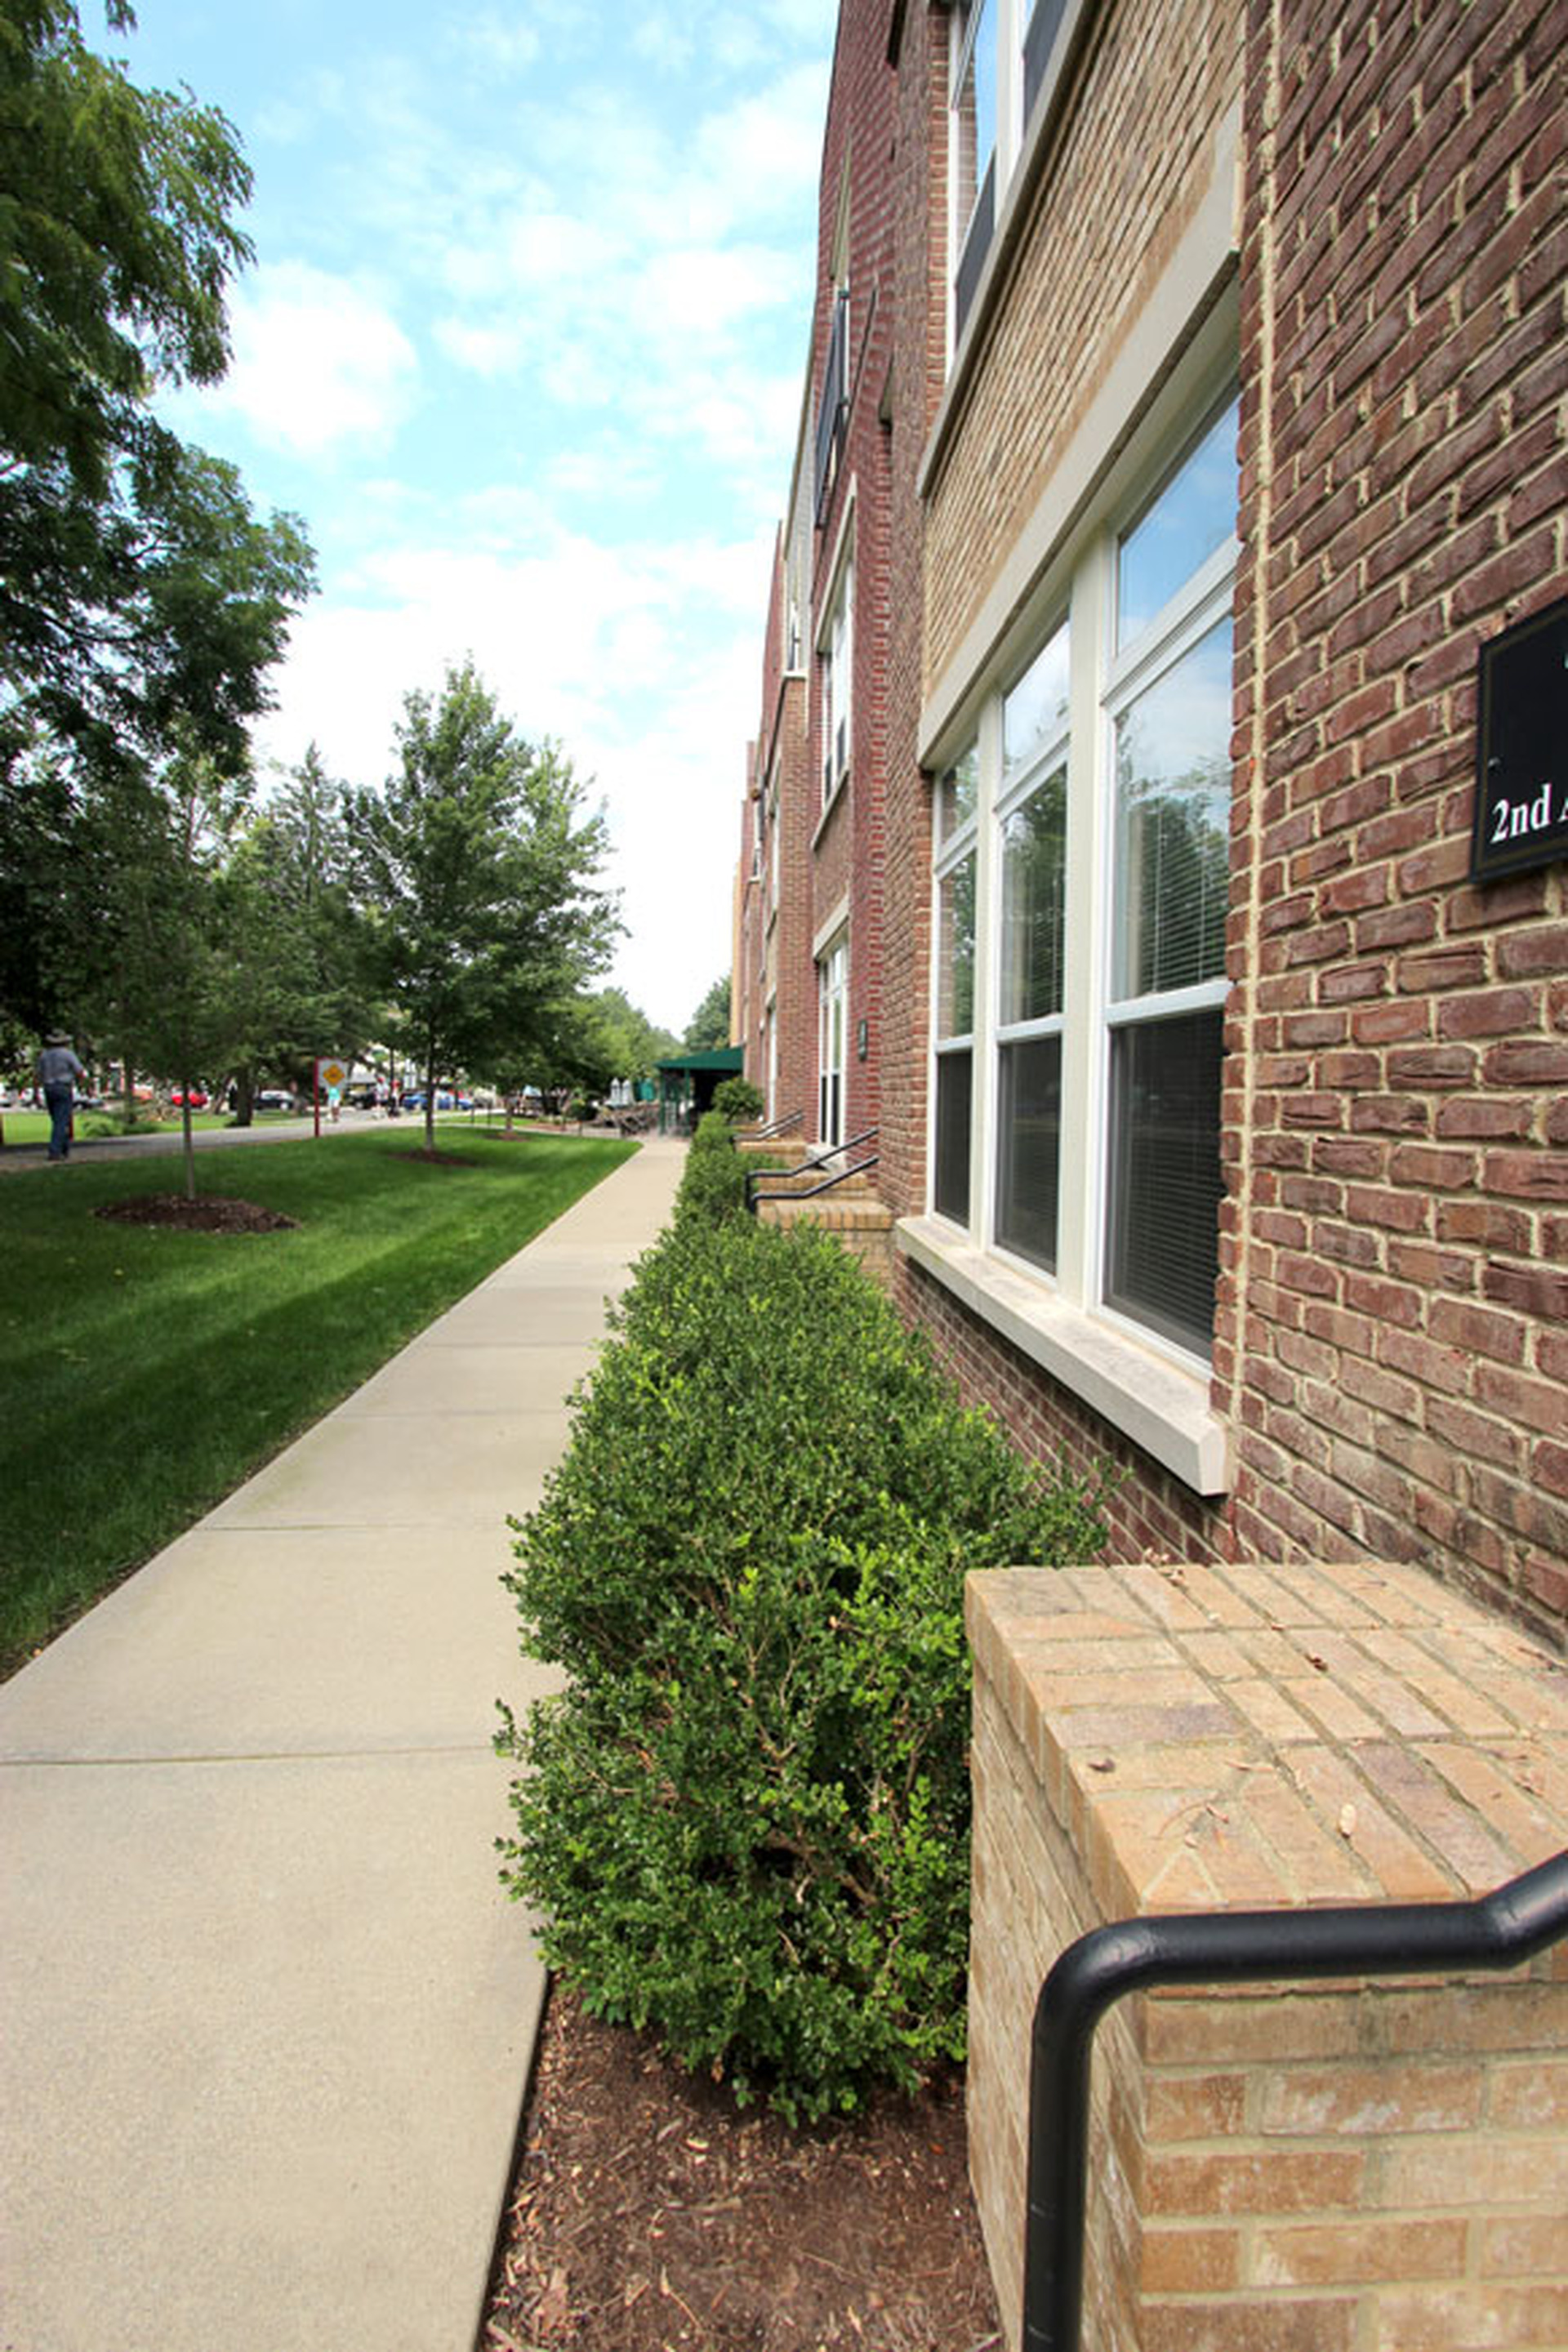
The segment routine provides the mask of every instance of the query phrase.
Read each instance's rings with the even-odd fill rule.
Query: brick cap
[[[1463,1898],[1482,1894],[1568,1847],[1568,1662],[1409,1565],[1359,1562],[1220,1567],[1195,1563],[980,1571],[967,1579],[966,1612],[976,1671],[995,1686],[1048,1808],[1081,1857],[1107,1918],[1163,1910]]]

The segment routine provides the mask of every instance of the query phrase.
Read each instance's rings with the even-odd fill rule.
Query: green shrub
[[[963,1578],[969,1568],[1088,1558],[1103,1541],[1097,1489],[1026,1465],[986,1417],[959,1408],[923,1342],[830,1236],[687,1216],[641,1264],[542,1505],[521,1527],[511,1577],[529,1652],[568,1669],[569,1687],[506,1727],[498,1744],[528,1769],[512,1789],[518,1828],[502,1876],[545,1916],[544,1950],[597,2014],[651,2029],[681,2064],[728,2080],[742,2101],[763,2092],[788,2116],[852,2108],[877,2080],[910,2086],[931,2062],[963,2053],[968,1895],[968,1669],[962,1622]]]
[[[693,1136],[674,1208],[677,1223],[694,1218],[710,1225],[745,1213],[745,1175],[749,1163],[737,1150],[730,1123],[715,1109],[702,1115]]]
[[[84,1115],[78,1123],[79,1132],[84,1138],[105,1139],[153,1134],[161,1131],[159,1119],[151,1113],[138,1112],[128,1118],[122,1113],[95,1113]]]
[[[754,1084],[738,1074],[722,1081],[714,1088],[713,1108],[731,1124],[742,1124],[755,1120],[764,1108],[764,1096]]]

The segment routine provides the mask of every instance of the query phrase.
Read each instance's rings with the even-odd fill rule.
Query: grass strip
[[[252,1200],[299,1221],[296,1230],[231,1236],[105,1222],[92,1212],[129,1195],[181,1189],[177,1156],[17,1171],[0,1180],[0,1667],[7,1673],[125,1575],[186,1528],[633,1151],[620,1140],[464,1136],[459,1166],[416,1158],[417,1134],[383,1129],[367,1135],[211,1151],[198,1163],[199,1190]]]

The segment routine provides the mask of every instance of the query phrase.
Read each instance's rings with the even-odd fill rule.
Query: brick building
[[[1119,1465],[1109,1567],[1071,1578],[980,1580],[970,1606],[977,1670],[971,2160],[1009,2338],[1016,2340],[1028,2021],[1035,1988],[1065,1941],[1126,1911],[1473,1895],[1568,1844],[1568,9],[1543,0],[843,0],[824,150],[818,284],[791,531],[811,477],[800,675],[806,808],[781,853],[775,994],[796,968],[791,1076],[768,1099],[831,1138],[875,1123],[900,1304],[1027,1449]],[[1100,2346],[1568,2342],[1568,1970],[1561,1953],[1521,1989],[1345,1987],[1290,2002],[1133,2003],[1098,2078],[1086,2341]]]
[[[1230,0],[845,0],[824,142],[817,296],[794,499],[773,591],[757,778],[777,913],[747,1052],[776,1116],[796,1108],[829,1141],[876,1123],[903,1302],[1027,1445],[1121,1465],[1117,1552],[1217,1559],[1351,1555],[1418,1560],[1558,1642],[1568,1621],[1568,927],[1562,855],[1485,882],[1470,877],[1480,646],[1567,593],[1562,10],[1519,0],[1464,11],[1253,10]]]

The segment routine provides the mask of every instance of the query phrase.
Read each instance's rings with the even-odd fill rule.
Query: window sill
[[[898,1248],[974,1314],[1202,1496],[1220,1496],[1230,1487],[1229,1445],[1225,1423],[1211,1407],[1207,1377],[1190,1371],[976,1249],[942,1221],[930,1215],[902,1219],[895,1229]]]

